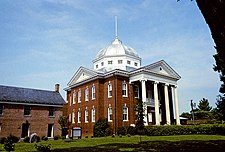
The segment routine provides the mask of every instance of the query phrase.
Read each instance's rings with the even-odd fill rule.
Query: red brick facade
[[[131,124],[135,124],[135,110],[134,112],[135,104],[135,99],[133,95],[133,87],[129,83],[129,78],[124,76],[120,76],[116,75],[102,79],[97,79],[72,88],[67,93],[67,99],[69,104],[68,107],[68,112],[70,115],[70,121],[71,123],[70,130],[75,127],[80,127],[82,130],[82,136],[92,136],[93,134],[94,123],[101,118],[108,118],[108,109],[111,105],[112,111],[112,121],[108,122],[110,126],[114,133],[116,133],[116,128],[124,126],[130,126]],[[128,109],[128,120],[124,121],[123,118],[123,108],[125,104]],[[127,96],[123,98],[122,91],[122,84],[126,82],[127,88]],[[108,98],[108,85],[110,82],[112,85],[112,96]],[[95,99],[92,99],[92,86],[95,85],[96,95]],[[95,122],[92,122],[92,108],[95,108],[96,112],[95,118]],[[85,91],[87,87],[89,91],[89,96],[88,101],[85,101]],[[78,103],[78,91],[81,90],[81,101],[82,102]],[[88,110],[88,122],[85,122],[85,110]],[[78,123],[78,111],[82,112],[81,113],[81,121],[82,122]],[[73,95],[76,91],[76,101],[73,105]],[[74,116],[75,120],[73,124],[72,117],[72,111],[76,115]]]
[[[49,124],[53,126],[53,130],[51,136],[52,137],[56,136],[57,135],[61,135],[60,125],[58,123],[58,119],[61,114],[62,116],[62,108],[56,108],[52,107],[54,110],[53,116],[49,116],[49,106],[46,106],[30,105],[31,110],[30,111],[30,115],[24,115],[24,105],[12,104],[3,104],[3,111],[1,115],[0,116],[0,137],[6,137],[10,134],[20,137],[22,136],[23,124],[28,124],[29,128],[28,129],[29,131],[25,133],[29,136],[33,133],[37,133],[37,135],[41,137],[45,136],[49,137],[48,130]]]

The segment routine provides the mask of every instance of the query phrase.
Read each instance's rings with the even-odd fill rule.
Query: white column
[[[159,108],[158,93],[158,87],[157,86],[159,82],[155,81],[154,84],[154,97],[155,111],[155,117],[156,125],[160,125],[160,121]]]
[[[165,101],[166,115],[166,124],[170,125],[171,124],[170,115],[169,99],[168,92],[168,87],[170,85],[166,83],[164,86]]]
[[[142,96],[143,108],[145,109],[144,112],[144,123],[145,121],[144,125],[147,126],[148,124],[147,116],[147,112],[146,97],[146,83],[145,85],[146,80],[144,79],[145,80],[141,80],[142,90]]]
[[[175,106],[176,120],[176,125],[180,125],[180,121],[179,112],[178,97],[177,92],[177,87],[176,84],[173,88],[174,94],[174,100]]]

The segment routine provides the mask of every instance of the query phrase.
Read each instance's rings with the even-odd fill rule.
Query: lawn
[[[79,151],[172,151],[208,151],[215,151],[220,152],[224,151],[225,140],[225,136],[215,135],[180,135],[178,136],[142,136],[141,141],[139,136],[133,136],[129,137],[125,136],[121,137],[115,136],[117,137],[87,138],[78,139],[70,140],[56,140],[42,141],[36,144],[41,145],[39,144],[46,145],[51,144],[51,150],[57,152],[61,152],[66,151],[64,152]],[[35,151],[34,147],[35,143],[21,143],[23,142],[15,144],[15,150],[19,152],[19,151],[23,152],[28,151]],[[0,151],[4,151],[3,145],[0,145]]]

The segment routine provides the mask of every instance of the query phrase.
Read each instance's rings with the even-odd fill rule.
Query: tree
[[[94,125],[94,137],[102,137],[107,136],[107,130],[109,127],[108,121],[105,117],[104,119],[99,119]]]
[[[58,120],[59,125],[60,124],[62,132],[62,136],[65,137],[68,133],[68,129],[69,125],[68,116],[67,117],[65,116],[60,116]]]
[[[221,121],[225,121],[225,97],[220,95],[217,97],[217,104],[216,102],[217,108],[215,110],[218,114],[218,119]]]
[[[203,98],[203,99],[199,101],[198,108],[198,110],[202,111],[206,111],[210,112],[212,109],[211,105],[210,107],[209,104],[208,99]]]
[[[145,108],[144,110],[144,105],[141,99],[139,98],[137,101],[136,108],[135,106],[135,110],[137,114],[136,128],[138,133],[140,136],[140,143],[141,141],[141,134],[145,133],[144,132],[144,114]]]
[[[187,119],[191,120],[192,116],[191,114],[187,112],[183,112],[180,116],[185,118],[189,118]]]

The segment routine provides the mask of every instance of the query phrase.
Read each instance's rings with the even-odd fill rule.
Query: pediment
[[[172,69],[164,60],[160,60],[162,61],[159,61],[144,67],[144,69],[148,70],[161,75],[164,75],[176,78],[176,79],[180,79],[181,78],[179,74],[176,73],[174,69]]]
[[[76,72],[67,85],[70,86],[72,85],[88,79],[98,74],[97,73],[97,72],[94,71],[83,67],[80,67]]]

